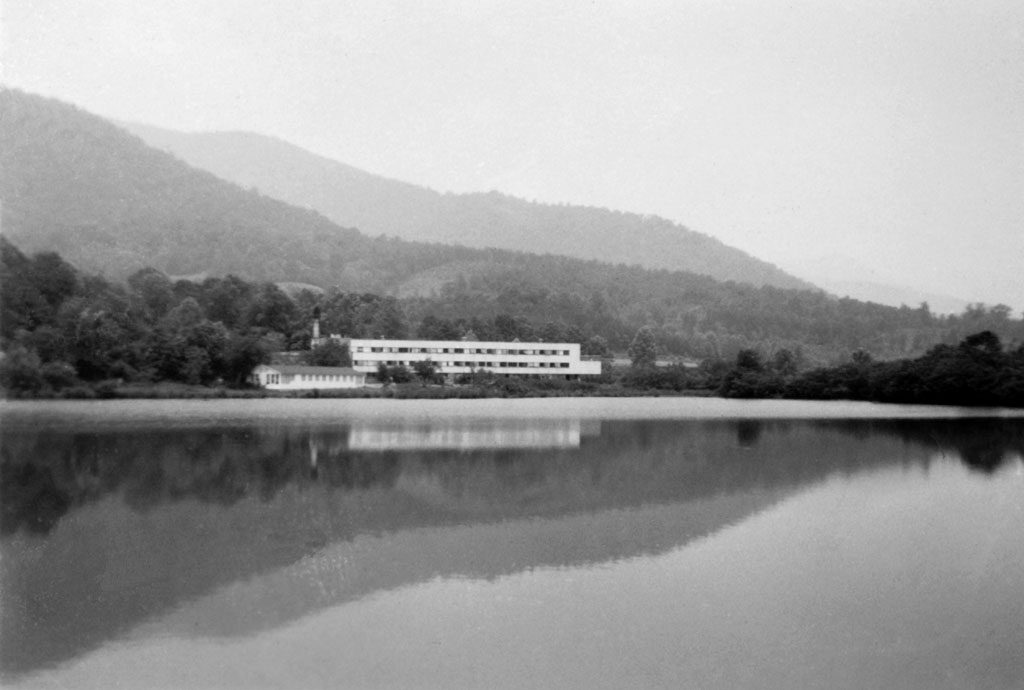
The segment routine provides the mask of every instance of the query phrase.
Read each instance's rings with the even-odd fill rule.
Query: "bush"
[[[683,365],[675,365],[663,368],[655,367],[634,367],[627,371],[620,380],[621,385],[637,389],[649,389],[681,391],[688,387],[689,377]]]
[[[103,381],[97,384],[94,387],[96,397],[102,399],[110,399],[116,397],[118,385],[113,381]]]
[[[33,352],[17,345],[9,351],[0,363],[0,385],[5,390],[15,395],[31,394],[40,391],[45,384],[39,357]]]
[[[47,386],[56,391],[58,391],[76,385],[80,383],[75,370],[73,366],[65,362],[56,361],[43,364],[40,370],[41,375]]]
[[[95,392],[91,387],[80,385],[69,387],[61,391],[60,397],[66,399],[94,399],[97,397]]]

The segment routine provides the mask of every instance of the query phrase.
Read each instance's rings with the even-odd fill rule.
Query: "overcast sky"
[[[496,190],[531,199],[585,204],[663,215],[800,274],[829,264],[837,277],[901,282],[923,289],[1024,309],[1024,3],[1019,0],[750,1],[586,2],[412,2],[128,0],[3,0],[4,83],[60,98],[102,115],[185,130],[246,130],[269,134],[362,169],[444,191]]]

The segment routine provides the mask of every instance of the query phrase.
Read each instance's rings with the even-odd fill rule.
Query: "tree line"
[[[663,329],[645,324],[631,332],[599,295],[586,299],[564,298],[522,283],[506,288],[501,299],[491,300],[466,280],[455,280],[440,296],[408,298],[339,290],[285,289],[274,283],[248,281],[233,275],[178,281],[150,267],[134,272],[123,284],[80,273],[55,252],[27,255],[0,236],[0,347],[0,385],[12,395],[34,395],[128,383],[180,382],[186,384],[244,386],[253,368],[278,352],[295,351],[298,361],[320,365],[347,365],[352,361],[347,349],[333,344],[310,350],[311,323],[319,317],[322,332],[360,338],[468,339],[514,341],[580,342],[583,355],[606,358],[603,376],[583,387],[597,392],[702,390],[732,397],[840,398],[902,402],[1020,406],[1024,379],[1024,344],[1004,347],[998,331],[986,328],[964,336],[958,344],[937,343],[918,359],[879,360],[862,348],[832,366],[817,366],[798,341],[794,347],[781,347],[769,338],[762,350],[743,347],[731,358],[712,352],[701,358],[701,366],[657,362],[676,353],[665,345]],[[1020,326],[1005,307],[972,306],[961,316],[943,320],[948,338],[973,325],[993,325],[1013,334]],[[530,384],[501,382],[479,373],[465,381],[480,386],[504,386],[509,394],[531,394]],[[433,371],[378,371],[383,381],[431,380]],[[551,301],[579,306],[558,311],[530,308]],[[614,352],[628,355],[630,366],[611,367]],[[925,307],[918,314],[923,324],[936,321]]]
[[[131,274],[123,284],[98,276],[81,274],[54,251],[28,256],[0,235],[0,344],[4,353],[0,368],[0,385],[10,393],[31,395],[105,384],[171,381],[189,384],[243,386],[255,365],[269,361],[274,352],[300,352],[300,361],[317,365],[344,365],[352,362],[346,348],[332,344],[309,350],[313,318],[320,318],[322,332],[360,338],[461,338],[468,335],[485,339],[584,341],[592,354],[607,354],[607,343],[599,336],[584,338],[583,332],[563,324],[539,323],[502,313],[490,319],[474,317],[449,320],[427,316],[412,328],[400,299],[369,293],[299,289],[292,297],[275,283],[247,281],[234,275],[197,281],[175,279],[148,267]]]
[[[1006,348],[994,332],[983,331],[967,337],[957,345],[937,345],[919,358],[877,362],[866,352],[857,351],[846,364],[797,372],[787,352],[781,352],[768,362],[755,350],[741,350],[732,367],[722,372],[717,392],[726,397],[749,398],[839,399],[911,404],[1024,407],[1024,344]]]

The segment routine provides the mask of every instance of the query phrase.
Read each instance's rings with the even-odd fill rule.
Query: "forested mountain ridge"
[[[125,122],[124,127],[155,147],[172,153],[186,162],[246,188],[253,187],[270,196],[304,208],[316,210],[340,225],[356,227],[371,235],[384,234],[405,239],[561,255],[603,261],[611,257],[620,262],[657,269],[682,270],[726,280],[794,289],[813,289],[812,285],[714,238],[659,217],[584,206],[540,204],[498,193],[442,194],[423,187],[371,174],[271,137],[243,132],[183,133]]]
[[[372,293],[402,297],[398,304],[411,333],[428,316],[444,319],[493,319],[502,313],[563,334],[574,328],[585,338],[601,335],[615,351],[624,352],[639,327],[652,327],[663,355],[730,358],[743,347],[801,349],[811,362],[828,362],[861,348],[883,358],[919,354],[938,342],[956,342],[967,334],[989,328],[1009,342],[1022,338],[1020,323],[1005,309],[974,308],[962,317],[939,319],[925,309],[899,309],[829,296],[820,291],[758,287],[685,272],[647,269],[564,257],[373,238],[335,224],[315,212],[292,207],[193,168],[106,121],[66,104],[6,89],[0,93],[0,189],[3,234],[27,253],[56,251],[82,272],[120,280],[147,266],[169,275],[241,276],[245,280],[305,283],[343,293]]]

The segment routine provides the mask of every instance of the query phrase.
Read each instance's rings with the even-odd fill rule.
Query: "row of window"
[[[294,375],[294,380],[298,382],[332,382],[353,383],[357,383],[357,377],[352,375],[325,375],[319,374],[315,375],[305,374]],[[264,385],[268,385],[281,384],[281,374],[266,374],[265,377]]]
[[[403,347],[369,346],[357,346],[355,349],[356,353],[370,352],[375,353],[415,353],[438,354],[477,354],[500,355],[532,355],[569,356],[571,350],[538,349],[452,348],[430,347]]]
[[[295,380],[301,382],[355,382],[356,377],[349,375],[320,375],[316,374],[312,375],[304,375],[300,374],[295,376]]]

